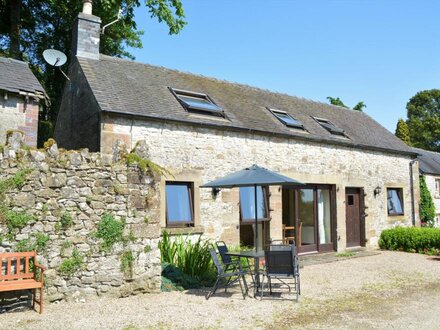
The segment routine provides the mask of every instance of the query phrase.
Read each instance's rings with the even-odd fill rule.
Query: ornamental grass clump
[[[164,270],[163,275],[171,280],[180,283],[184,289],[198,287],[205,285],[210,285],[215,277],[216,272],[211,257],[209,250],[213,245],[207,240],[203,240],[200,234],[197,240],[192,241],[189,236],[185,236],[179,235],[172,239],[168,233],[163,232],[161,241],[159,243],[159,247],[161,254],[161,260]]]
[[[440,228],[432,228],[424,227],[420,228],[414,227],[396,227],[396,228],[384,230],[381,235],[378,243],[381,249],[420,253],[433,254],[440,254]]]

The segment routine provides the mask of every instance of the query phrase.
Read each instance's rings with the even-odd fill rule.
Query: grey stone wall
[[[102,116],[101,150],[107,153],[111,146],[110,142],[117,138],[129,142],[133,147],[138,140],[145,140],[149,147],[151,160],[171,170],[174,176],[166,180],[189,181],[194,183],[194,206],[196,230],[215,240],[222,239],[233,245],[239,244],[239,196],[238,189],[223,189],[214,200],[209,189],[198,188],[200,185],[251,165],[257,164],[309,184],[323,184],[334,185],[336,189],[336,200],[335,211],[337,250],[344,250],[346,246],[346,221],[345,188],[350,187],[363,188],[366,194],[365,201],[367,217],[365,221],[366,247],[377,248],[377,243],[383,229],[400,225],[410,226],[412,222],[411,216],[412,212],[409,165],[412,157],[385,152],[338,146],[329,144],[309,142],[263,135],[212,129],[183,124],[175,124],[137,119],[131,120],[113,115]],[[280,187],[271,187],[270,205],[271,211],[270,234],[272,239],[282,239],[282,201]],[[389,216],[387,212],[387,188],[402,188],[404,197],[404,216]],[[416,200],[419,194],[418,167],[414,167],[414,184]],[[165,227],[165,203],[163,198],[161,206],[161,224]],[[420,224],[418,213],[418,202],[415,206],[416,224]],[[381,193],[375,197],[374,192],[376,187],[381,187]],[[161,184],[162,192],[165,188],[165,177]]]
[[[12,177],[18,172],[24,169],[32,170],[21,188],[8,188],[2,201],[2,205],[6,205],[8,210],[23,211],[34,218],[23,228],[11,234],[4,216],[0,217],[0,252],[15,251],[19,245],[25,242],[34,243],[38,234],[50,238],[46,246],[38,254],[38,261],[47,267],[45,288],[47,299],[51,301],[66,299],[80,300],[101,295],[124,296],[137,293],[160,291],[160,254],[157,247],[160,234],[158,177],[150,173],[142,174],[136,165],[129,166],[123,161],[117,147],[114,155],[105,155],[98,153],[91,153],[86,149],[75,151],[59,150],[56,144],[46,144],[46,150],[16,148],[21,143],[15,134],[14,140],[4,147],[0,155],[0,182]],[[101,247],[102,240],[96,237],[97,226],[104,214],[111,214],[117,219],[125,219],[125,235],[132,238],[124,243],[118,243],[106,252]],[[60,274],[60,265],[71,257],[76,250],[83,259],[78,270],[70,276]],[[122,254],[130,250],[134,258],[132,273],[120,270]],[[60,221],[65,213],[71,214],[72,224],[63,228]]]

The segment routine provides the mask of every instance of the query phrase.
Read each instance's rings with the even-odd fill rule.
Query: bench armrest
[[[42,264],[35,263],[34,266],[40,268],[43,273],[46,269],[47,268],[41,265]]]

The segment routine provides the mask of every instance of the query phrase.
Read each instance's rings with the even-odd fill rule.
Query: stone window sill
[[[162,227],[162,231],[166,231],[167,233],[171,235],[188,234],[203,234],[204,232],[204,228],[201,226],[196,226],[194,227],[190,227],[172,228]]]

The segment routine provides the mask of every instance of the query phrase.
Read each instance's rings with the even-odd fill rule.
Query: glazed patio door
[[[298,247],[298,251],[302,253],[315,252],[325,252],[334,250],[334,239],[335,235],[334,216],[334,201],[335,199],[334,186],[326,185],[308,185],[303,188],[284,188],[282,201],[283,205],[283,224],[287,226],[295,226],[295,240]]]

